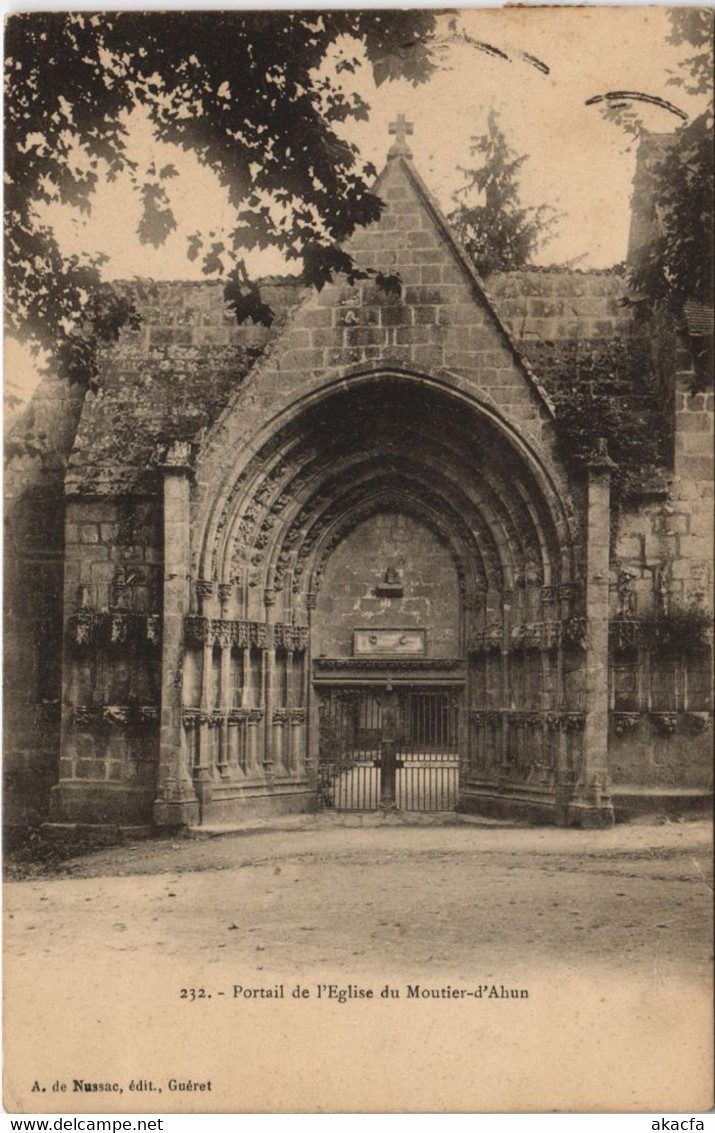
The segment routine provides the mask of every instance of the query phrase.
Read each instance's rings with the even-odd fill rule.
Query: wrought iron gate
[[[394,806],[401,810],[427,812],[453,810],[457,801],[459,766],[459,702],[452,691],[443,689],[400,688],[393,691],[376,688],[333,689],[326,693],[320,711],[319,761],[319,792],[322,805],[340,810],[371,810]]]

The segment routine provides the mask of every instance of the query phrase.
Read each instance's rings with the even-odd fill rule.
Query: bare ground
[[[592,1108],[650,1107],[649,1091],[700,1090],[707,1103],[711,1043],[710,1002],[712,896],[710,824],[701,821],[588,832],[470,824],[324,819],[284,820],[280,829],[193,841],[141,843],[97,852],[62,864],[60,874],[48,872],[5,886],[5,943],[9,983],[8,1011],[44,1021],[43,1075],[60,1076],[69,1047],[78,1066],[111,1064],[114,1076],[127,1076],[125,1042],[151,1065],[153,1043],[174,1053],[160,1067],[184,1066],[194,1037],[215,1035],[191,1067],[222,1066],[227,1037],[254,1063],[257,1049],[240,1024],[246,1020],[267,1058],[287,1041],[291,1053],[279,1082],[292,1108],[351,1108],[329,1100],[355,1096],[357,1106],[383,1087],[366,1073],[377,1054],[364,1039],[377,1026],[408,1026],[409,1044],[424,1045],[411,1028],[428,1020],[444,1045],[456,1044],[446,1076],[433,1077],[423,1108],[504,1108],[504,1096],[517,1108],[569,1108],[570,1089]],[[465,1002],[405,1002],[408,986],[426,989],[480,987],[528,990],[528,1006],[504,1003],[498,1020],[493,1004],[480,1004],[480,1052],[487,1032],[499,1043],[486,1060],[495,1067],[488,1081],[463,1072]],[[395,1004],[315,1002],[320,982],[373,988],[376,998],[387,982],[401,993]],[[574,1054],[573,1042],[597,1044],[585,1058],[590,1070],[555,1086],[534,1068],[547,1056],[533,1035],[538,1032],[556,1068]],[[318,1070],[332,1049],[354,1049],[364,1070],[349,1085]],[[233,985],[260,990],[282,982],[287,996],[298,982],[311,990],[308,1003],[234,998]],[[520,1085],[502,1081],[505,1034],[529,1048]],[[399,1080],[380,1063],[393,1100],[412,1079],[414,1100],[427,1088],[424,1073],[415,1084],[416,1057],[402,1065]],[[266,1104],[259,1057],[240,1095]],[[13,1090],[26,1107],[29,1077],[12,1058]],[[222,1081],[235,1109],[235,1068],[229,1059]],[[301,1047],[297,1012],[313,1039],[313,1060]],[[106,1051],[106,1027],[109,1016],[125,1037]],[[181,988],[204,988],[205,1002],[181,1002]],[[17,1041],[15,1050],[27,1061],[33,1038]],[[312,1104],[301,1106],[299,1090],[312,1081]],[[454,1099],[467,1088],[468,1104],[448,1104],[442,1094]],[[614,1086],[627,1063],[632,1085]],[[615,1077],[599,1096],[606,1065]],[[301,1073],[284,1073],[297,1056]],[[556,1047],[550,1027],[561,1019]],[[177,1102],[163,1090],[161,1105]]]

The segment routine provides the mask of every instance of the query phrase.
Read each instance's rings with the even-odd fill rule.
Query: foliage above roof
[[[97,351],[133,320],[132,307],[101,275],[105,256],[65,256],[52,228],[41,220],[37,206],[60,203],[88,213],[97,184],[128,174],[143,206],[137,237],[158,246],[176,226],[170,203],[170,185],[177,172],[173,165],[140,167],[128,154],[126,115],[141,106],[156,140],[177,144],[215,172],[237,216],[229,244],[192,242],[191,255],[204,257],[205,271],[226,270],[228,295],[236,316],[267,322],[270,314],[240,259],[245,250],[270,244],[302,263],[307,283],[322,283],[336,269],[349,272],[354,265],[338,245],[358,226],[378,218],[383,204],[368,187],[375,171],[335,129],[339,123],[368,114],[364,100],[341,81],[366,65],[377,83],[400,77],[417,84],[431,73],[430,40],[435,18],[430,11],[375,11],[355,8],[325,11],[215,11],[31,12],[11,14],[6,25],[5,176],[6,302],[10,329],[50,352],[59,371],[71,381],[89,385],[96,375]],[[328,75],[320,68],[329,52],[334,63]],[[356,40],[363,47],[363,61],[353,49]]]

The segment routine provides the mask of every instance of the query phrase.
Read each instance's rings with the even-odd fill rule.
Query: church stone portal
[[[183,657],[183,686],[176,706],[184,779],[168,776],[157,813],[171,816],[171,807],[197,808],[201,820],[230,818],[248,801],[295,806],[450,808],[477,798],[482,808],[499,812],[507,801],[567,820],[608,821],[608,790],[598,765],[591,765],[589,787],[576,791],[584,769],[589,660],[584,593],[576,578],[582,551],[578,527],[534,453],[491,409],[423,373],[379,368],[322,391],[304,407],[289,407],[270,437],[231,469],[204,531],[202,575],[184,594],[191,606],[184,620],[177,655]],[[594,504],[607,507],[607,467],[593,467],[590,491]],[[190,509],[188,470],[165,465],[166,488],[172,497],[181,483]]]
[[[74,438],[63,483],[50,464],[41,488],[56,484],[52,515],[64,515],[64,534],[35,540],[27,466],[20,465],[11,518],[26,550],[10,563],[14,601],[8,641],[17,643],[14,682],[34,682],[35,715],[22,714],[27,693],[9,698],[16,782],[38,782],[33,758],[59,752],[48,817],[55,823],[175,827],[324,807],[447,808],[589,826],[612,823],[614,774],[625,792],[647,792],[654,781],[699,788],[708,775],[709,642],[669,668],[650,652],[641,629],[676,584],[685,596],[705,579],[702,460],[675,444],[683,515],[650,500],[611,544],[609,455],[598,448],[581,468],[565,467],[558,452],[550,398],[420,179],[401,134],[375,187],[387,205],[378,223],[354,233],[349,251],[367,270],[400,273],[400,293],[383,290],[371,277],[307,292],[295,281],[266,281],[264,292],[278,315],[273,331],[230,325],[219,288],[209,284],[161,284],[139,330],[106,355],[100,394],[64,404],[66,435]],[[498,281],[503,304],[552,337],[569,333],[529,297],[566,286],[574,317],[619,333],[618,279],[517,276]],[[705,404],[680,394],[688,437],[705,437]],[[46,601],[35,620],[27,578]],[[650,743],[640,737],[649,713],[659,735]],[[653,543],[677,521],[678,540]],[[32,648],[43,655],[29,679]]]

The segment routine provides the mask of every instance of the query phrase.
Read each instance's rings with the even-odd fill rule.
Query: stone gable
[[[313,398],[333,384],[373,372],[420,375],[464,397],[480,402],[531,445],[559,481],[563,478],[555,452],[553,413],[545,390],[506,329],[486,289],[452,235],[412,165],[401,157],[389,161],[375,188],[387,204],[378,222],[355,233],[347,247],[359,266],[386,275],[399,274],[400,294],[392,293],[371,277],[351,283],[340,280],[306,296],[290,313],[282,333],[270,342],[261,360],[254,366],[202,443],[197,462],[198,497],[195,501],[195,517],[215,499],[222,483],[231,476],[244,446],[259,444],[261,433],[305,399]]]
[[[401,294],[391,294],[371,278],[351,285],[338,281],[307,297],[291,314],[283,334],[272,342],[268,355],[251,373],[235,402],[258,404],[268,395],[277,402],[293,400],[301,387],[309,388],[320,375],[345,373],[361,366],[452,375],[454,381],[491,400],[500,411],[538,435],[541,429],[532,423],[551,418],[548,398],[510,337],[476,274],[457,245],[411,164],[402,159],[391,160],[374,188],[387,204],[379,222],[357,231],[346,247],[361,267],[401,278]]]

